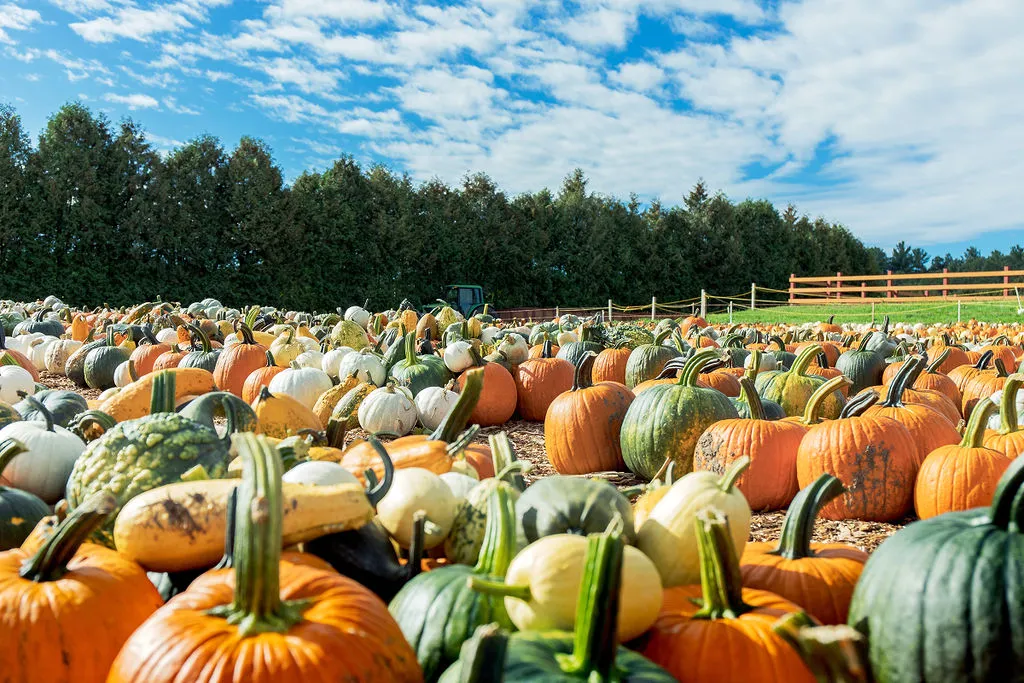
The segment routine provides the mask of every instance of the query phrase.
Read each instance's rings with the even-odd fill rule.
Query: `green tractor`
[[[427,313],[443,303],[460,312],[466,319],[483,312],[485,304],[483,288],[479,285],[461,284],[447,285],[443,298],[433,305],[424,306],[420,308],[421,313]]]

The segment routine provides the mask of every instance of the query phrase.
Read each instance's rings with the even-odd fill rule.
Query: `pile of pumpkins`
[[[793,330],[717,329],[696,318],[622,327],[571,318],[533,326],[460,316],[449,308],[421,317],[407,307],[376,315],[361,307],[321,316],[254,308],[240,313],[207,299],[187,307],[152,302],[126,311],[76,312],[53,302],[15,321],[0,353],[0,599],[4,606],[0,659],[13,680],[157,681],[290,680],[301,674],[351,681],[720,680],[982,681],[1024,667],[1024,647],[1012,636],[1024,627],[1020,606],[1024,476],[1020,411],[1020,337],[991,334],[905,338],[884,328],[855,335],[830,323]],[[38,385],[33,335],[50,336],[43,363],[56,342],[81,342],[64,361],[63,374],[81,384],[76,365],[124,368],[128,378],[92,399]],[[889,538],[870,558],[854,546],[811,542],[815,519],[902,520],[914,511],[920,519]],[[530,484],[505,432],[479,440],[479,429],[516,417],[543,422],[549,459],[560,473]],[[789,508],[778,543],[749,543],[751,511]],[[650,483],[629,492],[579,474],[628,468]],[[28,321],[62,325],[59,335],[19,326]],[[206,366],[179,363],[190,353],[214,357]]]

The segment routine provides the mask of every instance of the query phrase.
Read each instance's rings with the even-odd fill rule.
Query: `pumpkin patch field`
[[[949,324],[745,323],[727,326],[692,317],[624,323],[566,315],[543,321],[499,320],[484,312],[467,319],[450,307],[371,311],[357,305],[329,314],[224,306],[216,300],[77,310],[50,296],[38,302],[0,302],[0,680],[39,683],[309,681],[468,683],[544,681],[940,683],[1024,681],[1024,391],[1024,325],[971,322]]]

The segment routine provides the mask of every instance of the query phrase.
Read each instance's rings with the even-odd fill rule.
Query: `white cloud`
[[[199,115],[203,112],[199,110],[185,105],[180,105],[174,97],[165,97],[162,102],[164,106],[170,111],[174,113],[186,115]]]
[[[569,38],[578,43],[591,46],[601,46],[622,47],[636,28],[637,24],[637,15],[631,12],[606,8],[601,8],[569,21],[561,29]]]
[[[28,73],[23,76],[24,79],[30,82],[38,82],[42,78],[40,74],[36,73]]]
[[[166,156],[175,149],[184,146],[185,142],[172,138],[166,137],[148,132],[145,135],[146,140],[150,142],[157,151]]]
[[[340,2],[333,2],[322,0],[281,0],[265,10],[265,15],[269,17],[279,16],[283,18],[300,17],[310,17],[357,23],[369,23],[383,20],[389,12],[389,7],[387,3],[370,0],[344,0]]]
[[[36,23],[41,21],[42,17],[38,11],[26,9],[15,4],[0,4],[0,43],[12,44],[16,41],[8,35],[7,31],[22,31],[29,30]]]
[[[230,4],[231,0],[183,0],[173,3],[155,3],[148,9],[131,6],[120,8],[108,15],[70,24],[71,28],[89,42],[108,43],[120,38],[126,38],[143,41],[154,35],[165,33],[174,33],[193,26],[193,22],[205,22],[208,18],[208,8],[216,6]]]
[[[645,62],[632,62],[623,65],[609,74],[610,80],[631,89],[641,91],[648,91],[658,86],[664,81],[665,75],[663,70],[656,65]]]
[[[130,67],[125,65],[121,65],[120,70],[132,78],[144,85],[152,87],[169,88],[179,83],[179,79],[172,74],[165,72],[161,72],[150,74],[139,73]]]
[[[138,93],[126,95],[122,95],[114,93],[107,93],[103,96],[105,101],[117,104],[121,104],[127,106],[129,110],[159,108],[159,101],[148,95]]]

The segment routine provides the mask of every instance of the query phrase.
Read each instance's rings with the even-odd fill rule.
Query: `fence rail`
[[[997,301],[1014,296],[1017,288],[1024,288],[1024,270],[1010,270],[1008,266],[1001,271],[948,272],[945,268],[942,273],[894,274],[890,271],[883,275],[844,275],[840,272],[834,275],[815,277],[798,277],[791,275],[789,283],[789,305],[826,305],[840,303],[859,303],[866,299],[883,299],[904,302],[917,302],[969,298],[973,301]],[[968,279],[974,282],[950,282]],[[884,282],[884,285],[867,284]]]

